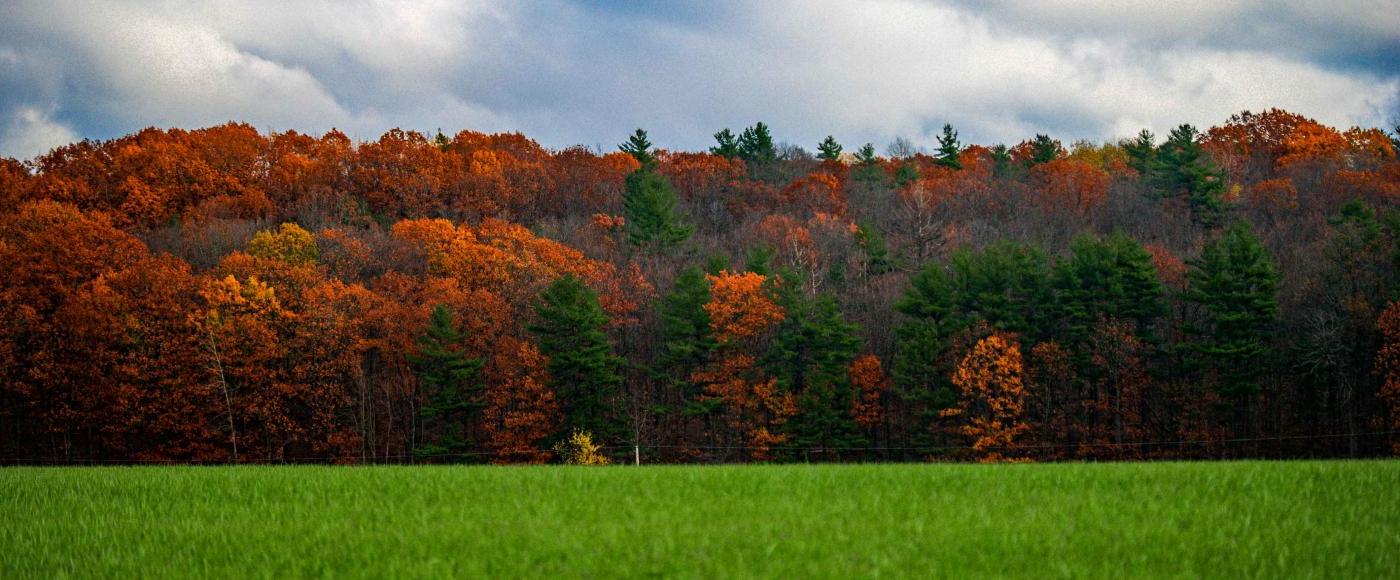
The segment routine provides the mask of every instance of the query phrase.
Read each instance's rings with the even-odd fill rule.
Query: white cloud
[[[245,52],[207,26],[189,22],[177,22],[146,11],[105,4],[71,12],[82,17],[35,21],[35,25],[63,38],[87,71],[60,71],[92,74],[102,93],[95,95],[108,110],[140,125],[210,124],[236,119],[287,127],[303,124],[346,123],[351,117],[308,72],[276,63]]]
[[[334,77],[335,69],[344,69],[348,63],[364,71],[359,86],[402,95],[432,94],[462,65],[491,55],[481,53],[471,42],[475,29],[507,16],[491,2],[465,2],[446,0],[407,2],[376,0],[365,2],[306,2],[291,6],[280,0],[258,0],[249,2],[203,3],[189,7],[191,18],[213,28],[232,43],[283,62],[294,62]]]
[[[34,107],[21,107],[13,112],[0,131],[0,156],[10,157],[25,160],[47,152],[54,148],[79,140],[70,128],[52,120],[47,111]]]
[[[493,112],[445,88],[456,72],[473,54],[466,42],[466,20],[492,16],[484,4],[468,10],[461,2],[310,2],[295,4],[266,1],[242,3],[148,2],[103,3],[63,0],[51,2],[19,2],[0,10],[0,38],[7,28],[21,32],[19,50],[0,45],[0,75],[68,79],[45,94],[29,95],[30,100],[55,100],[121,133],[146,126],[201,126],[232,120],[247,121],[260,128],[323,131],[335,126],[368,139],[395,125],[419,129],[459,123],[506,129],[504,113]]]
[[[926,145],[944,121],[954,123],[966,141],[1011,143],[1041,131],[1063,139],[1126,137],[1144,126],[1160,133],[1183,121],[1207,127],[1240,110],[1278,106],[1337,125],[1381,123],[1400,104],[1400,74],[1383,66],[1400,53],[1355,48],[1353,39],[1384,47],[1400,46],[1400,17],[1376,0],[1351,0],[1345,8],[1323,11],[1305,2],[1048,0],[1044,3],[889,0],[859,4],[826,0],[736,3],[691,10],[669,6],[603,6],[556,0],[518,2],[270,0],[206,3],[172,0],[109,2],[19,0],[0,9],[0,111],[53,102],[44,119],[66,124],[82,136],[108,137],[150,125],[196,126],[236,119],[263,128],[320,131],[336,126],[364,139],[390,128],[518,130],[551,146],[615,143],[636,126],[648,127],[661,146],[701,149],[716,129],[767,121],[780,139],[810,146],[830,132],[849,145],[908,136]]]

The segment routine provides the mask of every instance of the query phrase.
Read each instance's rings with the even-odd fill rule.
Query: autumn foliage
[[[850,379],[859,394],[853,405],[852,413],[859,424],[867,429],[877,427],[885,418],[886,399],[890,390],[890,379],[886,374],[878,357],[871,355],[865,355],[856,359],[852,364],[850,370]]]
[[[1018,460],[1361,456],[1400,454],[1400,260],[1400,136],[1381,128],[1330,126],[1277,109],[1236,115],[1217,126],[1096,144],[1037,135],[1014,144],[962,145],[953,129],[887,149],[823,140],[816,152],[777,144],[766,124],[720,134],[711,151],[550,149],[518,133],[425,134],[396,128],[366,142],[341,134],[263,133],[240,122],[198,129],[147,129],[115,139],[68,144],[29,161],[0,161],[0,462],[559,462],[580,413],[604,415],[590,433],[590,463],[637,453],[645,461]],[[542,343],[537,303],[562,278],[591,309],[587,345],[561,327]],[[604,377],[597,404],[581,405],[569,379],[551,374]],[[422,362],[435,354],[468,369],[446,383]],[[425,355],[429,331],[452,340]],[[658,239],[639,244],[647,218]],[[571,360],[570,348],[608,353]]]
[[[968,438],[971,449],[985,462],[1001,461],[1020,455],[1012,447],[1020,436],[1031,428],[1024,418],[1027,395],[1021,351],[1014,337],[999,333],[995,333],[977,341],[955,369],[951,381],[960,394],[957,404],[941,413],[943,417],[954,418],[958,424],[955,432]]]
[[[786,443],[789,437],[780,429],[796,412],[796,400],[792,393],[780,391],[776,379],[765,373],[752,350],[784,317],[784,311],[772,299],[766,277],[758,274],[722,272],[708,277],[712,298],[704,307],[711,321],[711,328],[720,345],[714,360],[694,373],[691,380],[703,386],[705,395],[721,403],[726,424],[740,436],[751,457],[757,460],[772,459],[771,447]]]

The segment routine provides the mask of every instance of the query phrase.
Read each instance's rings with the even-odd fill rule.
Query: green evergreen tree
[[[955,169],[961,169],[962,167],[959,157],[961,152],[961,147],[958,137],[958,133],[954,131],[950,124],[944,124],[941,135],[937,137],[938,145],[935,162],[939,165]]]
[[[1062,340],[1076,344],[1086,344],[1100,318],[1111,318],[1134,322],[1140,339],[1150,340],[1155,321],[1166,312],[1163,300],[1165,289],[1159,278],[1150,254],[1137,241],[1122,233],[1114,233],[1104,238],[1088,235],[1080,235],[1071,244],[1071,255],[1055,264],[1054,275],[1059,311],[1064,327]]]
[[[993,161],[993,176],[999,178],[1011,178],[1015,176],[1015,170],[1018,168],[1012,163],[1013,159],[1009,150],[1004,144],[997,144],[991,148],[991,154]]]
[[[1324,248],[1323,272],[1317,278],[1334,282],[1323,289],[1325,293],[1348,294],[1348,298],[1338,298],[1339,303],[1352,303],[1354,308],[1357,301],[1366,302],[1376,308],[1374,319],[1385,306],[1382,302],[1391,299],[1389,288],[1394,283],[1395,264],[1390,261],[1391,255],[1387,250],[1394,245],[1394,230],[1384,227],[1378,213],[1360,198],[1345,203],[1336,215],[1329,219],[1333,234]]]
[[[854,237],[857,244],[866,255],[866,273],[873,275],[885,274],[894,271],[897,266],[895,259],[888,247],[880,230],[868,222],[864,222],[859,225]]]
[[[1036,134],[1032,142],[1030,165],[1034,166],[1058,159],[1063,154],[1063,149],[1059,141],[1051,138],[1048,134]]]
[[[556,280],[547,287],[534,305],[537,321],[527,327],[536,336],[541,353],[548,358],[547,368],[563,414],[563,422],[560,432],[565,434],[580,430],[592,433],[598,440],[606,442],[619,440],[624,432],[621,418],[615,411],[623,378],[618,369],[624,361],[613,354],[604,327],[608,319],[600,304],[597,294],[574,275],[568,274]]]
[[[948,339],[963,324],[955,315],[953,281],[943,263],[930,262],[912,277],[903,297],[895,303],[895,309],[907,317],[896,329],[896,352],[892,372],[896,394],[913,406],[916,421],[922,427],[915,435],[915,445],[931,444],[929,427],[937,420],[938,412],[956,402],[957,396],[949,379],[951,370],[942,356]]]
[[[1387,208],[1377,213],[1378,222],[1381,224],[1382,230],[1390,241],[1387,254],[1390,260],[1390,272],[1400,273],[1400,211],[1393,208]],[[1399,295],[1392,291],[1391,295],[1392,299],[1400,299]]]
[[[818,158],[823,160],[832,161],[839,161],[843,147],[837,143],[833,136],[829,135],[818,145]]]
[[[765,244],[752,247],[747,253],[745,267],[747,271],[762,275],[767,276],[772,274],[772,264],[776,256],[776,250],[770,246]]]
[[[1225,173],[1209,161],[1196,139],[1197,133],[1192,125],[1184,124],[1172,131],[1167,140],[1156,151],[1156,158],[1151,165],[1153,180],[1165,197],[1184,197],[1188,200],[1194,221],[1206,227],[1212,227],[1219,224],[1226,209],[1222,197],[1225,190]]]
[[[884,177],[875,148],[872,143],[866,143],[855,154],[856,167],[853,176],[857,181],[868,182],[873,182],[882,181]]]
[[[778,286],[779,303],[787,314],[777,329],[774,340],[765,357],[766,366],[782,388],[797,395],[798,413],[786,426],[797,447],[839,449],[862,445],[864,440],[851,412],[855,395],[849,379],[848,370],[858,351],[860,340],[856,333],[858,327],[845,321],[834,298],[828,295],[810,298],[798,291],[795,276],[790,276]],[[820,458],[837,458],[829,455]]]
[[[682,412],[688,414],[707,413],[715,409],[716,401],[703,401],[700,390],[689,380],[692,373],[708,361],[717,344],[712,332],[710,317],[704,307],[710,301],[710,287],[704,273],[699,268],[691,267],[682,270],[675,282],[674,289],[660,300],[659,308],[662,344],[659,356],[659,366],[666,379],[675,387],[681,389],[685,407]]]
[[[728,256],[717,253],[713,253],[706,258],[703,269],[704,273],[712,275],[718,275],[723,271],[729,269],[730,261]]]
[[[905,161],[900,164],[896,170],[894,178],[896,188],[901,188],[919,178],[919,173],[915,164],[910,161]]]
[[[1152,167],[1156,156],[1155,136],[1148,130],[1144,128],[1134,139],[1124,142],[1123,148],[1128,157],[1127,165],[1136,171],[1144,178],[1150,179]]]
[[[1361,246],[1368,246],[1379,238],[1382,232],[1381,225],[1377,218],[1377,212],[1373,209],[1362,199],[1353,199],[1342,206],[1337,215],[1329,219],[1329,223],[1337,229],[1355,229],[1354,234]]]
[[[727,127],[714,134],[717,144],[716,146],[710,148],[711,153],[728,159],[732,159],[739,156],[741,152],[737,138]]]
[[[1070,353],[1079,380],[1094,381],[1103,374],[1103,366],[1092,364],[1095,333],[1106,320],[1113,319],[1133,323],[1138,339],[1147,344],[1156,344],[1155,328],[1159,318],[1167,312],[1162,298],[1166,290],[1159,278],[1150,254],[1135,240],[1121,233],[1116,233],[1104,238],[1083,234],[1071,243],[1071,255],[1059,261],[1054,268],[1054,279],[1059,326],[1053,337]]]
[[[688,239],[694,229],[684,219],[677,206],[679,202],[674,189],[667,178],[646,166],[626,176],[623,204],[626,230],[629,242],[634,245],[663,249],[672,247]]]
[[[911,286],[895,305],[897,310],[917,319],[937,319],[941,336],[948,336],[981,320],[995,329],[1021,334],[1029,343],[1037,342],[1051,334],[1055,317],[1054,288],[1048,254],[1036,246],[1001,240],[977,252],[962,247],[953,252],[946,264],[930,262],[910,280]]]
[[[949,260],[955,286],[956,313],[964,327],[980,319],[988,323],[992,328],[1022,334],[1028,343],[1038,342],[1050,334],[1053,311],[1053,295],[1048,255],[1042,250],[1032,245],[1003,241],[990,245],[978,253],[964,248],[953,252]]]
[[[740,156],[748,163],[761,166],[773,162],[776,158],[776,149],[773,138],[769,129],[764,123],[759,122],[741,132],[738,143]]]
[[[1258,379],[1271,359],[1270,341],[1272,329],[1278,314],[1277,294],[1279,277],[1268,251],[1245,223],[1240,221],[1227,229],[1223,235],[1205,246],[1200,256],[1187,262],[1189,287],[1183,297],[1201,306],[1204,312],[1203,320],[1192,328],[1194,340],[1185,347],[1195,355],[1200,366],[1215,375],[1220,394],[1244,399],[1260,390]]]
[[[949,380],[952,362],[943,353],[954,335],[982,321],[996,329],[1018,333],[1028,345],[1044,340],[1052,334],[1054,317],[1053,289],[1048,256],[1037,247],[1003,241],[991,245],[979,252],[963,249],[954,252],[947,263],[929,262],[912,279],[903,297],[895,303],[896,310],[908,317],[896,328],[897,344],[893,372],[897,394],[912,404],[918,421],[926,427],[933,425],[939,411],[956,402],[956,394]],[[931,432],[925,429],[916,436],[915,445],[929,444]]]
[[[862,167],[878,166],[878,159],[875,148],[872,143],[866,143],[858,150],[855,156],[857,164]]]
[[[651,151],[652,144],[649,141],[647,133],[642,129],[638,128],[633,135],[629,137],[628,141],[619,145],[620,150],[633,156],[641,166],[641,171],[648,171],[655,163],[655,158]]]
[[[847,266],[845,261],[840,260],[836,260],[831,262],[823,276],[827,287],[833,291],[839,291],[845,289],[847,280]]]
[[[450,147],[451,140],[443,134],[440,128],[439,128],[436,133],[433,140],[434,145],[440,150],[445,151]]]
[[[414,454],[421,458],[458,454],[468,451],[472,444],[468,436],[471,415],[479,406],[476,398],[482,386],[476,381],[483,364],[481,360],[467,356],[463,344],[466,336],[456,328],[453,310],[445,305],[437,305],[431,312],[428,327],[416,340],[417,349],[406,356],[418,379],[422,401],[419,411],[421,435],[418,443],[414,448]]]

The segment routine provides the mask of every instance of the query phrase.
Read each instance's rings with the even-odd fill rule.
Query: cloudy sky
[[[849,146],[869,141],[881,146],[899,135],[925,146],[944,122],[952,123],[970,143],[1016,142],[1038,131],[1066,140],[1123,137],[1145,127],[1161,133],[1182,121],[1208,127],[1241,110],[1279,106],[1336,125],[1380,125],[1400,114],[1400,11],[1393,0],[1265,1],[1211,0],[1038,0],[1033,2],[954,0],[698,2],[507,1],[244,0],[240,2],[0,0],[0,155],[27,158],[78,138],[111,138],[148,126],[196,127],[240,119],[264,130],[322,132],[335,126],[360,139],[373,139],[386,129],[520,131],[554,148],[575,144],[610,147],[639,125],[664,147],[699,149],[717,129],[767,121],[779,139],[808,147],[830,133]]]

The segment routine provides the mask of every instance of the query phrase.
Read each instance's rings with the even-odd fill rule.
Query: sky
[[[318,135],[335,127],[360,140],[375,140],[385,129],[519,131],[555,149],[577,144],[611,149],[639,126],[662,148],[697,150],[710,146],[715,131],[766,122],[778,139],[812,149],[828,133],[851,149],[868,141],[881,148],[898,136],[928,148],[944,123],[952,123],[966,143],[1015,143],[1040,132],[1066,141],[1116,139],[1146,128],[1162,135],[1181,122],[1208,128],[1237,112],[1280,107],[1335,126],[1384,126],[1400,114],[1400,0],[1259,1],[1225,0],[957,0],[612,2],[576,0],[424,0],[246,0],[235,2],[160,0],[0,0],[0,155],[26,159],[77,139],[110,139],[148,126],[193,128],[236,120],[266,131],[296,130]]]

